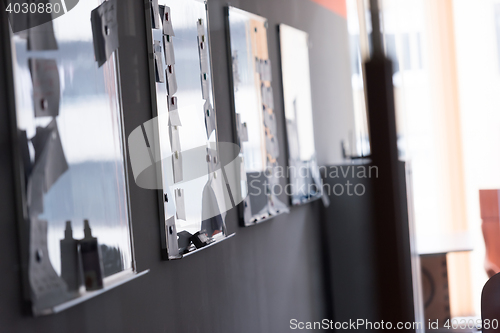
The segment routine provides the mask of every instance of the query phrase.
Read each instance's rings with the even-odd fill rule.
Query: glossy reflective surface
[[[20,147],[18,153],[24,170],[23,187],[25,222],[31,231],[30,242],[30,279],[35,308],[49,306],[75,296],[43,297],[56,289],[66,291],[66,286],[57,279],[61,272],[61,251],[60,240],[64,238],[66,221],[71,221],[74,239],[82,239],[84,235],[83,220],[88,218],[93,236],[97,237],[105,277],[133,268],[126,176],[123,149],[120,96],[114,55],[99,69],[95,60],[90,13],[101,1],[90,0],[80,2],[73,10],[46,25],[52,25],[57,43],[56,49],[28,51],[27,46],[26,31],[12,36],[13,64],[15,86],[17,123]],[[54,289],[47,285],[40,289],[33,287],[45,277]],[[32,268],[35,261],[46,263],[44,270]]]
[[[279,180],[276,175],[276,171],[279,166],[276,160],[280,153],[278,143],[272,88],[271,64],[268,53],[267,30],[267,19],[229,6],[228,15],[232,63],[232,75],[236,126],[238,135],[238,142],[241,147],[249,195],[245,200],[242,213],[242,219],[245,225],[252,225],[268,218],[288,211],[286,205],[279,201],[274,189],[279,185]]]
[[[289,153],[289,175],[292,188],[292,204],[297,205],[321,197],[322,193],[322,182],[317,164],[314,141],[311,94],[311,89],[309,67],[309,50],[307,33],[282,24],[279,26],[280,32],[280,41],[285,113]]]
[[[152,43],[157,45],[155,62],[157,117],[158,136],[162,167],[161,175],[163,187],[165,228],[166,232],[162,241],[162,246],[169,259],[175,259],[226,237],[225,219],[227,198],[223,177],[220,172],[213,172],[219,158],[217,151],[217,136],[213,95],[207,10],[204,2],[193,0],[159,0],[158,17],[154,9],[152,19]],[[191,180],[190,175],[195,167],[189,157],[189,151],[197,151],[204,146],[206,153],[200,162],[205,168],[203,175]],[[198,232],[206,243],[196,245],[190,238]],[[162,75],[164,69],[165,73],[164,81]]]

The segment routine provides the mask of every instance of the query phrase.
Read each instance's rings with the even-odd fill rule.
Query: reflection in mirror
[[[103,10],[98,1],[81,1],[74,9],[52,21],[11,35],[12,56],[15,92],[15,107],[18,141],[17,159],[21,170],[20,185],[22,194],[23,212],[20,228],[23,265],[26,269],[28,295],[35,315],[57,312],[136,276],[131,237],[128,191],[124,158],[120,92],[115,55],[111,55],[117,46],[117,30],[113,30],[100,42],[108,53],[99,65],[96,61],[96,38],[92,25],[103,22],[90,21],[93,9]],[[116,27],[116,17],[109,9],[107,18],[97,16],[97,20],[108,20],[105,26]]]
[[[154,74],[150,78],[156,81],[155,98],[157,113],[153,120],[143,125],[146,138],[150,133],[152,140],[147,141],[153,146],[157,141],[161,167],[159,172],[162,207],[162,254],[164,259],[177,259],[227,238],[225,220],[226,211],[232,207],[225,181],[226,177],[220,165],[217,139],[215,105],[214,105],[207,10],[204,2],[195,0],[160,0],[150,2],[151,43],[154,62]],[[133,140],[129,137],[129,147]],[[194,169],[201,168],[202,172]],[[142,132],[138,131],[140,137]]]
[[[230,36],[230,49],[232,61],[232,76],[235,118],[237,134],[237,141],[241,148],[241,155],[244,162],[242,168],[242,178],[248,188],[248,194],[242,205],[241,216],[244,226],[252,225],[279,214],[288,212],[288,208],[276,195],[279,184],[277,159],[280,155],[274,109],[273,93],[271,84],[272,78],[271,64],[268,53],[267,30],[268,25],[267,19],[229,6],[228,11],[228,20]]]
[[[292,188],[291,201],[293,205],[298,205],[321,197],[323,192],[323,186],[317,163],[315,148],[312,110],[310,76],[309,69],[309,58],[308,35],[304,32],[280,23],[279,29],[280,33],[280,44],[285,114],[288,141],[289,163],[289,177]]]

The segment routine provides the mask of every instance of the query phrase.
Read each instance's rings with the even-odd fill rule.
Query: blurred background
[[[485,262],[487,250],[493,251],[499,238],[498,227],[486,228],[483,237],[479,190],[500,189],[500,153],[496,148],[500,143],[500,100],[497,95],[500,85],[500,1],[492,0],[471,1],[463,0],[379,0],[385,53],[393,62],[393,79],[396,109],[399,156],[411,165],[412,189],[409,197],[418,253],[426,254],[446,253],[451,317],[480,317],[480,300],[481,290],[488,278],[487,269],[491,275],[499,272],[497,262],[492,262],[491,254]],[[371,19],[368,0],[347,0],[348,26],[351,61],[352,83],[356,125],[356,149],[358,154],[369,155],[365,99],[362,62],[370,56]],[[422,278],[425,290],[425,274]],[[422,266],[425,259],[421,256]]]

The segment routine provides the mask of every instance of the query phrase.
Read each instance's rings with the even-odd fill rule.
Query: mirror
[[[152,61],[150,66],[151,80],[155,80],[154,103],[156,107],[156,117],[136,130],[129,139],[130,147],[136,133],[138,142],[148,139],[148,149],[157,145],[151,151],[152,165],[158,164],[157,179],[159,183],[157,189],[161,190],[161,206],[162,254],[164,259],[178,259],[228,238],[225,222],[226,211],[234,206],[229,194],[225,169],[221,167],[216,124],[216,111],[213,93],[212,75],[207,10],[204,2],[195,0],[162,0],[150,2],[151,9],[148,15],[151,26],[151,43]],[[139,186],[150,187],[144,182],[138,181]]]
[[[232,62],[232,76],[235,124],[237,136],[237,142],[241,149],[241,156],[244,162],[243,168],[244,178],[248,187],[248,195],[243,202],[240,215],[243,225],[247,226],[256,224],[277,215],[288,212],[288,206],[279,200],[276,189],[279,185],[279,166],[277,159],[280,154],[277,135],[276,121],[273,96],[271,63],[268,53],[267,30],[268,26],[267,19],[241,10],[233,7],[228,7],[227,13],[230,39],[230,51]]]
[[[115,48],[109,48],[101,66],[96,61],[96,35],[91,22],[91,16],[94,9],[101,11],[106,5],[114,6],[108,13],[112,14],[116,4],[110,1],[101,6],[95,1],[81,1],[76,7],[52,21],[11,35],[8,44],[11,48],[15,95],[15,116],[17,129],[16,162],[20,171],[19,186],[23,210],[19,222],[22,264],[25,272],[26,294],[35,315],[55,313],[99,294],[136,276],[131,234],[126,162],[125,164],[120,91]],[[117,40],[117,29],[108,33],[106,38]],[[109,18],[109,27],[116,27],[116,16]],[[37,14],[30,14],[29,20],[37,19]]]
[[[288,171],[291,187],[291,205],[299,205],[322,197],[323,191],[323,185],[317,163],[315,147],[311,95],[311,89],[309,67],[309,54],[308,35],[304,32],[280,23],[279,30],[284,101],[287,135],[288,140],[289,172]]]

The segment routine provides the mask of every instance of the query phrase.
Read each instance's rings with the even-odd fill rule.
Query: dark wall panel
[[[151,269],[149,274],[59,314],[38,318],[22,315],[20,271],[14,202],[14,182],[6,105],[0,104],[0,249],[1,253],[0,266],[0,332],[88,332],[225,332],[272,333],[289,331],[289,321],[293,318],[304,321],[320,320],[329,315],[323,275],[320,235],[321,201],[291,209],[290,214],[279,216],[263,224],[248,228],[239,228],[235,209],[227,213],[228,230],[237,232],[236,236],[206,250],[179,261],[160,262],[159,216],[156,194],[130,183],[135,252],[139,271]],[[269,18],[270,57],[273,62],[273,84],[281,151],[286,149],[280,69],[279,64],[277,23],[285,23],[309,32],[312,40],[311,69],[315,112],[332,120],[330,128],[316,117],[315,124],[328,129],[331,146],[335,155],[343,131],[352,127],[350,80],[346,71],[349,67],[345,19],[312,2],[305,0],[239,0],[230,4]],[[119,4],[120,36],[120,61],[126,134],[152,117],[151,109],[144,12],[143,2],[136,0],[120,0]],[[232,141],[230,93],[226,48],[224,1],[209,0],[209,7],[216,104],[220,141]],[[285,165],[286,155],[281,154],[280,163]],[[0,85],[0,95],[7,91]]]
[[[368,177],[370,173],[370,163],[336,165],[325,169],[329,176],[325,178],[325,189],[330,195],[331,205],[325,210],[322,222],[329,237],[327,243],[329,275],[328,284],[333,296],[334,321],[345,322],[351,320],[363,319],[372,321],[376,320],[376,302],[374,269],[373,238],[373,204],[371,203],[373,192],[370,178],[363,178],[363,169]],[[376,171],[371,176],[375,177]],[[358,173],[362,177],[357,177]]]

